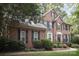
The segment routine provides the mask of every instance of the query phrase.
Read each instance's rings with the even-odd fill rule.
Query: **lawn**
[[[79,50],[77,51],[70,51],[60,52],[48,51],[37,51],[25,52],[19,52],[7,53],[0,53],[0,55],[10,55],[8,56],[13,55],[17,56],[15,55],[22,56],[20,55],[25,56],[79,56]]]
[[[79,56],[79,51],[71,51],[67,52],[69,51],[63,52],[59,52],[47,51],[42,51],[40,52],[34,52],[26,54],[26,55],[33,56]]]

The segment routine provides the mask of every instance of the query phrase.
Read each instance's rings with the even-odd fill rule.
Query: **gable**
[[[59,16],[55,19],[56,23],[60,23],[60,24],[64,23],[60,16]]]
[[[49,12],[45,14],[42,16],[43,20],[50,21],[52,21],[52,11],[49,11]]]

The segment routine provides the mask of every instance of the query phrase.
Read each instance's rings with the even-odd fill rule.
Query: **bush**
[[[71,47],[72,44],[71,43],[67,43],[65,44],[69,47]]]
[[[72,44],[72,46],[70,47],[75,48],[79,48],[79,45],[77,44]]]
[[[57,48],[62,48],[62,44],[57,43],[52,45],[54,46],[52,47]]]
[[[71,43],[78,44],[79,44],[79,37],[76,36],[75,35],[71,41]]]
[[[14,41],[10,41],[6,44],[8,44],[8,50],[15,51],[24,50],[25,49],[25,45],[23,43]]]
[[[0,37],[0,51],[15,51],[24,50],[25,49],[25,45],[20,42],[10,40],[4,37]]]
[[[52,50],[52,42],[51,41],[46,39],[47,40],[41,40],[42,44],[42,47],[46,49],[47,50]]]
[[[37,40],[33,41],[33,44],[34,48],[38,49],[42,48],[42,45],[40,40]]]
[[[63,44],[63,48],[67,48],[68,47],[67,44]]]

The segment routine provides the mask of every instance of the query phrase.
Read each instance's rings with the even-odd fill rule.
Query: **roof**
[[[38,23],[36,24],[24,23],[19,23],[17,24],[18,23],[11,25],[8,26],[13,27],[22,28],[35,29],[39,29],[40,30],[48,28],[42,24]]]
[[[71,25],[64,22],[60,16],[60,15],[56,18],[54,18],[56,19],[52,21],[55,22],[56,22],[58,18],[60,18],[64,25],[65,24],[71,26]]]
[[[38,24],[28,24],[28,26],[36,27],[39,28],[45,28],[46,30],[47,27],[40,23],[36,23]]]
[[[42,16],[45,16],[47,14],[51,11],[53,10],[51,8],[50,10],[43,14]]]

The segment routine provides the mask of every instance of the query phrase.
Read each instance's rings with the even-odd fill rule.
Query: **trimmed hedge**
[[[43,48],[47,50],[52,50],[52,42],[49,40],[45,39],[43,40],[39,40],[33,41],[34,48],[38,49]]]
[[[75,48],[79,48],[79,44],[72,44],[72,46],[70,47]]]
[[[40,40],[37,40],[33,41],[33,44],[34,48],[38,49],[42,48],[42,45]]]
[[[42,43],[42,47],[46,49],[47,50],[52,50],[52,45],[53,45],[51,41],[46,39],[47,40],[43,40],[41,41]]]
[[[15,51],[24,50],[25,49],[25,45],[23,43],[15,41],[10,40],[4,37],[0,37],[0,51]]]
[[[71,43],[78,44],[79,44],[79,37],[74,36],[72,40],[71,38]]]

